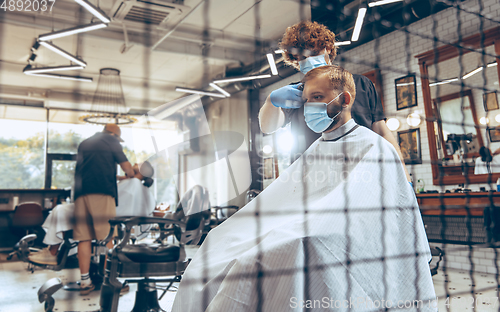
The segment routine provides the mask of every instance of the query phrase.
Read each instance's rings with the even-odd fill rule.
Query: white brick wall
[[[446,245],[434,243],[430,243],[431,246],[440,248],[445,251],[445,256],[443,260],[440,264],[440,271],[445,266],[446,268],[457,269],[470,270],[473,263],[473,271],[478,272],[496,274],[495,260],[495,253],[493,248],[481,248],[473,247],[471,256],[472,262],[469,258],[470,251],[468,246],[449,244]],[[497,257],[497,266],[500,270],[500,251]],[[435,261],[434,259],[433,264],[434,266]]]

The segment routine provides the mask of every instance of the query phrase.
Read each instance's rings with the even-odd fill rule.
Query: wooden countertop
[[[432,193],[418,194],[416,195],[422,215],[436,215],[459,216],[483,216],[483,212],[484,208],[492,206],[496,207],[500,207],[500,192],[492,192],[478,192],[456,193]]]

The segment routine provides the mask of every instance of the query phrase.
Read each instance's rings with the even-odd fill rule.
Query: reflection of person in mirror
[[[482,146],[479,152],[481,156],[476,159],[475,166],[474,174],[481,174],[500,173],[500,156],[496,156],[500,154],[500,148],[496,149],[493,154],[489,148]]]

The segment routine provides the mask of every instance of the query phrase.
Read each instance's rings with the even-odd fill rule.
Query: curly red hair
[[[299,62],[299,58],[296,56],[301,54],[305,56],[314,55],[318,55],[325,49],[330,52],[329,55],[331,62],[336,58],[335,34],[325,26],[316,22],[306,21],[302,21],[287,28],[280,44],[280,48],[284,51],[283,56],[286,63],[300,70]]]

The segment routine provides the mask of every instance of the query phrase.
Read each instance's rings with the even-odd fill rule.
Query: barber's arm
[[[278,107],[276,107],[271,103],[270,96],[268,96],[264,104],[261,108],[259,112],[259,123],[261,131],[266,134],[271,133],[279,129],[284,124],[285,118],[283,111]]]
[[[408,181],[411,182],[411,179],[408,172],[404,162],[404,159],[398,144],[392,133],[388,128],[384,120],[379,120],[381,121],[377,121],[372,124],[372,130],[384,138],[392,144],[396,150],[400,158]]]
[[[301,107],[304,102],[302,98],[302,92],[299,88],[300,84],[293,85],[288,85],[273,91],[267,98],[264,104],[259,111],[259,123],[262,133],[271,133],[277,130],[285,124],[285,115],[282,109],[295,109]]]
[[[122,169],[125,173],[127,178],[132,178],[135,174],[135,173],[130,162],[128,161],[124,161],[119,164]]]

